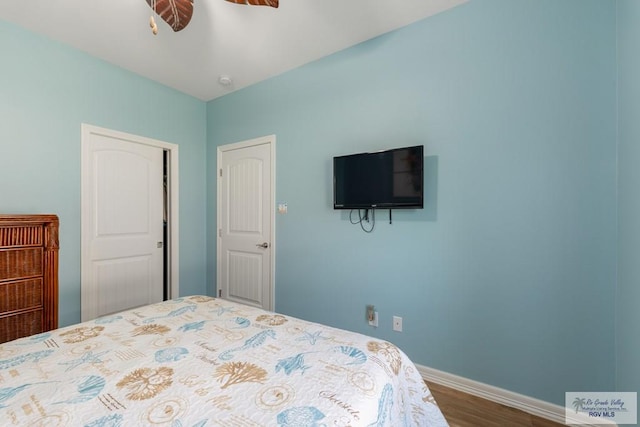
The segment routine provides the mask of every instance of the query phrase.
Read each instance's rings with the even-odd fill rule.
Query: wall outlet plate
[[[378,327],[378,313],[379,312],[375,311],[373,313],[373,320],[369,320],[368,323],[369,325],[374,327]]]
[[[403,331],[402,330],[402,317],[397,316],[393,316],[393,330],[399,332]]]
[[[366,318],[368,322],[369,325],[372,326],[377,327],[378,325],[378,320],[377,313],[375,309],[374,305],[367,305],[366,308]]]

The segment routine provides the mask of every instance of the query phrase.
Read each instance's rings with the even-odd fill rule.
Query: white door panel
[[[154,276],[153,256],[138,256],[98,261],[93,263],[94,282],[98,285],[96,294],[98,306],[98,315],[100,316],[143,305],[150,301],[157,300],[158,296],[153,294],[157,283],[151,283],[150,278]]]
[[[228,249],[225,254],[226,262],[226,277],[228,281],[228,285],[227,298],[257,306],[262,307],[264,302],[263,295],[263,289],[265,284],[263,283],[262,272],[264,254],[258,253],[252,253],[230,250]]]
[[[163,189],[163,149],[140,143],[133,138],[128,140],[98,133],[90,133],[86,141],[83,139],[83,166],[89,169],[83,171],[83,209],[89,210],[83,214],[83,256],[89,256],[85,264],[83,260],[83,273],[82,296],[82,321],[138,306],[162,301],[164,296],[163,213],[164,198]]]
[[[273,310],[273,219],[273,169],[274,137],[267,137],[219,148],[218,163],[220,172],[218,178],[218,224],[219,228],[218,243],[218,287],[223,297],[234,301],[259,307],[269,310]]]
[[[96,141],[93,155],[95,164],[94,169],[96,183],[95,208],[98,215],[96,219],[96,237],[105,237],[119,235],[145,234],[150,232],[149,227],[150,199],[158,198],[158,183],[150,181],[158,178],[158,173],[162,174],[162,170],[152,170],[158,166],[153,163],[159,161],[162,168],[162,157],[158,157],[158,152],[162,156],[162,150],[154,148],[151,152],[142,153],[125,151],[116,147],[109,148],[105,141]],[[140,150],[138,146],[124,148]],[[147,193],[152,197],[144,197]]]

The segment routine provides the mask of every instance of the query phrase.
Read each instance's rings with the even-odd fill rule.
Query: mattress
[[[0,419],[6,425],[114,427],[119,426],[160,426],[183,427],[225,426],[233,427],[274,426],[447,426],[446,422],[415,366],[399,348],[386,341],[207,296],[191,296],[135,309],[0,345]]]

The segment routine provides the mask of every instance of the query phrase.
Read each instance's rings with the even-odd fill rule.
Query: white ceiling
[[[16,23],[32,31],[45,35],[153,80],[205,101],[250,85],[387,32],[409,24],[463,3],[469,0],[280,0],[280,8],[238,5],[222,0],[194,0],[194,13],[190,24],[183,30],[176,33],[156,15],[159,32],[155,37],[148,26],[152,11],[145,0],[1,0],[0,19]],[[217,81],[221,75],[232,77],[232,86],[224,87]]]

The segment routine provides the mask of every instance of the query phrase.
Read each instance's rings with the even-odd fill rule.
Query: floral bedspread
[[[119,426],[226,427],[280,426],[447,426],[446,422],[415,367],[402,351],[388,342],[219,299],[202,296],[190,296],[143,307],[0,345],[0,419],[4,425],[115,427]]]

